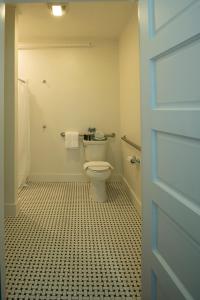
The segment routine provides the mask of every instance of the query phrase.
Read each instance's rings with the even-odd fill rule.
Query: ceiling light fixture
[[[60,17],[64,15],[66,10],[66,5],[58,4],[49,4],[48,6],[51,11],[51,14],[56,17]]]

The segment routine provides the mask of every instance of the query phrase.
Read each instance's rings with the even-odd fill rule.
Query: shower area
[[[28,177],[30,173],[31,153],[30,152],[30,92],[28,87],[28,83],[24,80],[20,78],[18,78],[18,152],[18,169],[17,167],[18,173],[18,188],[19,190],[23,188],[27,181]]]
[[[45,3],[6,5],[6,84],[5,88],[6,100],[6,134],[5,219],[5,239],[6,285],[7,300],[102,300],[106,299],[121,300],[141,300],[141,222],[140,163],[141,154],[140,135],[139,40],[137,14],[137,3],[126,1],[93,1],[75,2],[71,1],[62,18],[54,17]],[[89,180],[83,168],[85,162],[83,137],[87,129],[95,127],[107,137],[107,160],[113,167],[112,174],[106,184],[107,201],[99,204],[91,197]],[[74,149],[65,149],[65,132],[78,131],[78,147]]]

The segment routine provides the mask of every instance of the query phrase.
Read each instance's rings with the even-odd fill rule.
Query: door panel
[[[196,0],[167,0],[167,4],[166,5],[166,0],[155,0],[154,3],[154,15],[155,29],[153,30],[157,31],[161,29],[161,28],[169,23],[180,14],[184,12],[184,8],[185,9],[192,4]],[[153,5],[153,0],[152,3]]]
[[[165,184],[173,191],[184,197],[189,204],[187,205],[196,206],[197,211],[200,204],[200,186],[199,182],[200,176],[200,162],[199,158],[200,148],[200,140],[198,140],[182,136],[160,132],[157,131],[156,146],[157,155],[156,156],[156,166],[152,166],[155,170],[155,180]]]
[[[143,300],[156,299],[167,299],[171,300],[186,299],[200,299],[200,236],[199,232],[200,224],[200,70],[200,1],[193,0],[140,0],[139,5],[139,13],[141,44],[141,104],[142,114],[143,174],[142,178],[143,202],[143,224],[142,285]]]
[[[198,289],[200,274],[199,264],[195,263],[200,261],[200,251],[198,244],[193,241],[191,237],[187,235],[177,223],[173,220],[161,209],[159,208],[157,218],[158,218],[157,233],[157,249],[155,249],[159,254],[165,261],[178,277],[187,289],[192,292],[198,291],[198,295],[194,293],[194,297],[198,297],[199,293],[199,287]],[[196,274],[193,278],[192,274]],[[190,258],[194,258],[191,260]]]
[[[188,60],[188,57],[197,57],[200,52],[200,39],[198,38],[187,43],[187,45],[183,45],[161,56],[154,60],[155,75],[154,82],[156,85],[155,94],[156,92],[155,105],[157,107],[179,107],[186,106],[190,107],[195,105],[199,107],[200,105],[200,90],[198,89],[200,74],[200,60],[198,59]]]

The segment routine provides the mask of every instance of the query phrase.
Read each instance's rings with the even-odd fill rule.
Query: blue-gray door
[[[139,0],[139,13],[141,44],[141,82],[143,171],[143,247],[142,262],[143,300],[155,299],[159,300],[200,299],[200,1],[190,0]]]

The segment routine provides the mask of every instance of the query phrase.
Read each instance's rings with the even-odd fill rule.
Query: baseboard
[[[38,174],[34,173],[29,175],[28,180],[34,182],[88,182],[88,178],[83,174],[70,174],[54,173]]]
[[[20,204],[18,200],[16,203],[6,203],[5,205],[4,212],[4,216],[7,217],[13,217],[17,216],[18,213],[20,209]]]
[[[32,182],[89,182],[89,181],[88,177],[84,174],[40,174],[32,173],[28,178],[28,180]],[[121,181],[121,176],[118,174],[113,174],[109,179],[108,181],[112,182],[113,181]]]
[[[124,186],[128,194],[128,195],[133,202],[136,209],[139,215],[141,216],[141,202],[138,198],[133,190],[130,186],[125,177],[122,176],[122,181],[124,184]]]
[[[108,182],[121,182],[121,180],[122,176],[119,174],[115,173],[113,174],[112,174],[110,178],[109,177]]]

